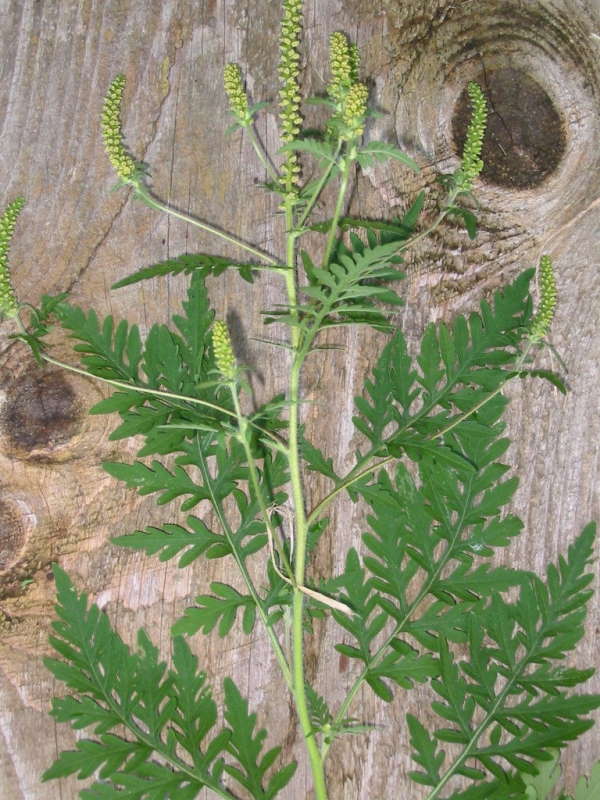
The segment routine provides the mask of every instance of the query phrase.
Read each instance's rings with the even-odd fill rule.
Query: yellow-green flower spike
[[[110,161],[118,176],[126,183],[137,183],[137,174],[138,170],[135,162],[125,149],[123,142],[121,115],[121,106],[125,82],[125,76],[121,74],[115,77],[110,86],[104,102],[101,120],[102,134],[106,151]]]
[[[230,110],[240,125],[246,127],[252,123],[252,117],[249,111],[248,99],[243,84],[243,78],[241,70],[237,64],[229,63],[224,67],[224,88],[229,100]]]
[[[358,138],[363,134],[365,116],[367,111],[368,91],[367,86],[362,83],[356,83],[351,86],[346,95],[343,102],[342,119],[348,130],[348,135],[352,138]]]
[[[222,321],[216,321],[213,326],[212,333],[212,342],[214,355],[217,368],[224,379],[230,381],[234,379],[236,372],[236,362],[227,325]]]
[[[9,317],[16,317],[18,310],[18,304],[11,281],[8,260],[8,253],[17,218],[25,203],[24,198],[18,198],[9,204],[0,218],[0,314]]]
[[[551,259],[548,255],[543,255],[540,260],[539,267],[539,275],[538,279],[539,283],[540,297],[539,308],[531,324],[529,338],[531,342],[537,343],[546,337],[550,329],[555,312],[557,301],[557,291],[555,277]]]
[[[280,54],[279,75],[282,85],[280,92],[280,110],[281,136],[284,143],[295,139],[301,130],[302,118],[300,114],[300,107],[301,97],[299,84],[300,62],[299,46],[302,23],[302,0],[284,0],[280,39]],[[288,153],[282,168],[282,176],[285,184],[290,188],[299,182],[300,167],[295,153]]]
[[[336,101],[341,101],[349,88],[358,80],[359,52],[357,47],[349,41],[345,34],[335,31],[329,38],[329,55],[331,79],[328,89],[329,96]]]
[[[486,128],[487,116],[487,101],[480,86],[474,82],[469,82],[467,91],[471,107],[471,119],[468,126],[463,151],[461,165],[456,175],[456,187],[462,193],[471,191],[473,182],[477,178],[484,166],[481,156],[482,146]]]

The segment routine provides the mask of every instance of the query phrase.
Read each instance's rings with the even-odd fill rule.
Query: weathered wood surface
[[[375,216],[405,207],[419,187],[427,188],[431,212],[436,194],[435,174],[454,165],[451,116],[458,96],[470,78],[528,75],[546,91],[564,124],[564,152],[543,184],[509,189],[483,180],[478,190],[482,231],[473,245],[455,226],[447,225],[413,255],[407,307],[397,318],[415,340],[426,322],[474,305],[479,297],[548,251],[556,260],[561,301],[553,340],[570,367],[570,393],[565,398],[541,382],[514,385],[509,431],[516,440],[509,459],[522,479],[514,511],[523,515],[527,531],[505,556],[509,562],[542,570],[591,518],[598,518],[600,291],[598,250],[600,141],[600,7],[597,0],[516,0],[510,2],[455,0],[325,0],[307,4],[307,92],[323,88],[327,34],[340,28],[359,40],[380,106],[391,114],[376,125],[418,159],[424,168],[417,180],[396,169],[375,170],[356,182],[354,210]],[[222,133],[229,122],[220,86],[223,64],[233,59],[244,65],[255,100],[274,97],[279,4],[270,0],[206,0],[196,3],[155,0],[1,0],[3,134],[0,143],[0,182],[3,205],[19,193],[28,198],[11,253],[20,298],[35,302],[42,293],[70,289],[75,301],[148,325],[178,309],[185,286],[179,279],[158,281],[109,293],[110,284],[134,269],[183,252],[221,249],[196,231],[133,203],[126,191],[109,192],[114,180],[102,150],[97,123],[103,95],[115,72],[127,74],[126,135],[136,155],[151,164],[155,191],[178,207],[231,229],[268,249],[280,246],[281,223],[272,201],[251,185],[264,177],[247,142]],[[60,750],[73,745],[73,735],[46,715],[55,686],[42,665],[54,597],[48,566],[57,559],[104,609],[130,641],[143,624],[167,652],[170,623],[211,580],[229,578],[227,565],[217,562],[182,571],[110,546],[109,536],[172,518],[173,511],[133,496],[100,470],[101,460],[132,457],[135,445],[106,443],[107,421],[84,415],[102,391],[88,381],[36,368],[21,346],[1,345],[2,415],[0,461],[0,796],[9,800],[68,800],[78,795],[75,780],[41,785],[38,778]],[[421,796],[408,782],[408,739],[403,720],[407,707],[424,714],[424,689],[385,707],[365,691],[353,713],[380,726],[368,739],[354,737],[334,748],[328,768],[333,800]],[[211,676],[234,675],[277,741],[302,762],[286,798],[309,797],[304,757],[264,635],[258,629],[253,638],[201,639],[197,650]],[[349,334],[344,349],[310,363],[305,378],[309,430],[341,464],[352,450],[351,402],[382,338],[363,331]],[[258,311],[284,296],[278,281],[262,279],[252,290],[232,274],[212,284],[215,306],[221,314],[233,313],[245,338],[259,334]],[[328,626],[307,646],[311,673],[324,696],[339,699],[352,673],[332,649],[334,630]],[[364,521],[344,502],[334,509],[334,529],[321,549],[316,571],[323,575],[340,567],[346,547],[358,541]],[[546,141],[535,154],[538,111],[519,96],[510,146],[528,162],[553,157]],[[244,359],[256,368],[256,389],[281,387],[284,373],[283,357],[246,338]],[[598,757],[599,732],[593,730],[566,751],[567,786]],[[600,625],[600,601],[596,598],[577,664],[599,663],[596,638]],[[259,130],[269,147],[277,147],[275,117],[267,112]],[[327,416],[334,403],[341,413]],[[67,343],[58,347],[69,358]]]

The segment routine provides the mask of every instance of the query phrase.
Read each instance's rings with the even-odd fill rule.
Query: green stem
[[[335,242],[339,220],[341,216],[346,196],[349,179],[350,169],[350,165],[352,161],[352,151],[349,151],[342,160],[340,164],[341,180],[333,216],[327,239],[325,251],[323,259],[323,268],[325,269],[329,263]]]
[[[308,218],[324,187],[334,166],[336,165],[337,159],[341,150],[342,143],[338,141],[338,144],[332,161],[331,161],[318,182],[304,210],[297,223],[297,228],[300,230]]]
[[[255,151],[258,157],[271,179],[275,181],[279,181],[280,177],[277,171],[271,161],[265,149],[262,145],[252,124],[245,126],[246,132]]]
[[[206,232],[210,233],[247,252],[271,266],[281,268],[281,265],[272,257],[244,242],[238,238],[206,223],[200,221],[184,213],[180,212],[161,202],[152,196],[146,187],[141,184],[134,187],[136,197],[150,207],[174,217],[194,226]]]
[[[286,243],[286,264],[289,268],[285,274],[288,301],[293,319],[290,336],[294,355],[290,372],[289,392],[290,404],[288,425],[289,463],[295,524],[294,537],[294,586],[292,602],[292,658],[293,692],[297,712],[309,758],[314,784],[315,800],[324,800],[328,798],[322,757],[314,735],[309,712],[305,684],[303,638],[303,592],[297,587],[304,586],[306,558],[307,530],[298,442],[300,393],[300,376],[304,355],[298,322],[297,307],[295,241],[293,213],[294,197],[288,193],[285,203]]]

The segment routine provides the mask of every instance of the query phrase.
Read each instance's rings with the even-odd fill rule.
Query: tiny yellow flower
[[[16,317],[18,310],[18,304],[11,281],[8,259],[8,253],[17,218],[25,203],[24,198],[18,198],[9,204],[0,218],[0,314],[9,317]]]

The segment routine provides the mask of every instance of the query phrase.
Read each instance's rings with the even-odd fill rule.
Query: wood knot
[[[482,153],[484,165],[480,178],[496,185],[516,189],[528,189],[537,187],[556,170],[564,154],[566,141],[564,125],[560,115],[545,90],[532,78],[520,69],[506,67],[482,74],[475,80],[483,87],[488,103],[488,120]],[[455,147],[459,154],[462,150],[471,114],[466,86],[455,105],[452,120],[452,130]]]
[[[33,366],[5,388],[5,400],[0,418],[0,425],[7,450],[16,457],[44,461],[51,460],[53,452],[69,441],[79,430],[82,411],[74,391],[60,371],[47,369],[39,369]]]

